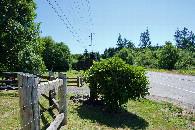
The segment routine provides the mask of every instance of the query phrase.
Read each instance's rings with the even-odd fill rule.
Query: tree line
[[[0,0],[0,14],[1,18],[0,25],[0,71],[10,71],[12,72],[17,71],[28,72],[32,73],[36,71],[43,73],[46,69],[54,71],[65,71],[69,69],[89,69],[87,68],[78,68],[77,63],[87,63],[93,60],[100,60],[100,58],[106,59],[114,56],[123,59],[127,64],[140,66],[150,68],[177,69],[185,69],[190,70],[194,69],[195,65],[195,36],[193,32],[188,30],[185,26],[182,30],[177,29],[174,35],[176,43],[176,46],[173,46],[171,42],[167,41],[165,45],[159,46],[160,45],[152,46],[150,39],[150,34],[148,28],[140,36],[140,42],[139,47],[135,47],[135,44],[131,41],[125,38],[123,39],[120,33],[119,35],[116,48],[112,47],[105,49],[104,53],[100,55],[98,52],[89,53],[86,49],[83,54],[71,54],[69,48],[65,43],[61,42],[57,43],[50,37],[40,37],[40,29],[39,31],[40,23],[34,23],[36,16],[34,10],[36,9],[36,5],[32,0],[24,1]]]
[[[164,45],[159,46],[158,43],[156,46],[152,46],[151,43],[150,38],[150,34],[148,28],[147,28],[145,32],[141,33],[140,38],[140,42],[139,47],[135,47],[134,43],[133,42],[126,39],[127,38],[122,39],[121,35],[120,33],[117,42],[117,46],[116,48],[112,47],[105,49],[104,53],[100,56],[104,59],[112,57],[118,57],[122,59],[127,63],[131,65],[135,65],[144,67],[148,68],[169,69],[167,70],[177,69],[194,70],[195,66],[195,36],[193,32],[188,30],[185,26],[182,30],[177,29],[177,30],[174,35],[176,43],[175,47],[170,41],[166,41]]]

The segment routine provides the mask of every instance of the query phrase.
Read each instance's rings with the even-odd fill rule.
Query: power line
[[[50,0],[46,0],[53,9],[54,11],[72,35],[74,37],[75,37],[77,42],[83,44],[82,47],[86,47],[86,45],[84,45],[84,41],[87,42],[88,40],[86,39],[88,36],[89,33],[84,33],[80,31],[82,31],[79,27],[77,28],[73,26],[73,23],[77,24],[78,25],[82,23],[80,22],[85,23],[89,24],[92,21],[91,14],[90,10],[89,1],[86,0],[86,4],[85,3],[81,3],[82,1],[81,2],[80,0],[80,5],[78,1],[73,1],[73,2],[76,6],[74,9],[73,6],[70,1],[70,3],[68,3],[73,11],[77,12],[76,13],[71,13],[71,11],[68,7],[67,9],[69,13],[70,16],[73,16],[72,19],[74,21],[72,24],[71,20],[68,17],[64,12],[60,6],[60,5],[56,0],[54,1],[56,6],[58,7],[56,9]],[[85,9],[84,6],[85,5],[87,6],[88,10],[87,8],[88,15],[84,15],[85,13],[80,9]],[[88,21],[87,17],[86,18],[86,21],[82,15],[82,12],[84,16],[90,16]],[[82,35],[87,35],[85,36],[86,38],[81,38],[79,34],[80,33],[82,33]],[[87,26],[87,27],[89,30],[90,33],[90,26]],[[76,14],[80,15],[79,19],[78,20],[78,16]],[[86,31],[86,29],[82,29],[85,31]],[[74,16],[72,15],[74,14]],[[81,5],[83,6],[80,6]],[[57,10],[58,9],[60,10]]]

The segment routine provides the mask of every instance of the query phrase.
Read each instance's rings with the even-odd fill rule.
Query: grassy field
[[[106,111],[102,106],[84,105],[83,103],[73,102],[70,98],[70,93],[68,96],[68,125],[60,127],[63,129],[195,129],[195,117],[193,112],[184,113],[183,109],[170,103],[164,102],[160,103],[146,99],[136,100],[129,100],[129,101],[120,112],[116,113],[111,113]],[[19,103],[19,99],[17,91],[4,91],[0,93],[0,130],[19,129],[20,127]],[[56,109],[52,110],[49,109],[49,104],[48,100],[41,96],[40,97],[39,102],[40,100],[41,125],[42,129],[45,130],[55,118],[58,114],[58,111]],[[71,71],[66,72],[68,77],[75,77],[83,72]]]
[[[154,69],[148,68],[144,69],[150,71],[162,72],[165,72],[175,74],[179,74],[186,75],[195,76],[195,70],[168,70],[160,69],[156,69],[152,68]]]
[[[82,70],[78,71],[74,70],[70,70],[68,71],[62,73],[64,73],[68,76],[66,77],[74,77],[79,76],[85,71]],[[49,76],[49,72],[47,72],[42,75],[46,76]],[[58,77],[58,72],[55,72],[55,77]]]
[[[71,95],[68,95],[68,125],[60,127],[63,129],[118,129],[116,128],[123,129],[127,128],[130,129],[193,129],[193,125],[195,120],[193,113],[183,114],[182,112],[182,108],[175,106],[173,104],[162,102],[164,103],[158,103],[147,99],[135,100],[137,101],[130,100],[122,110],[118,113],[112,113],[105,111],[103,107],[90,105],[85,105],[82,103],[73,102],[70,98]],[[20,119],[18,107],[18,102],[19,98],[17,92],[18,91],[9,91],[7,92],[5,91],[0,93],[1,102],[0,103],[0,129],[4,130],[15,129],[20,128]],[[42,114],[41,119],[41,123],[42,129],[46,129],[55,118],[58,114],[58,111],[56,109],[52,110],[48,109],[49,105],[48,101],[44,97],[40,96],[40,113]]]

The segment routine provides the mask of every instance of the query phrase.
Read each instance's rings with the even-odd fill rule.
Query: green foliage
[[[163,69],[167,69],[169,70],[174,69],[174,66],[178,59],[178,54],[176,49],[172,44],[171,42],[167,42],[164,44],[166,44],[163,48],[161,54],[160,52],[159,60],[158,64],[159,62],[159,67]]]
[[[96,52],[95,55],[97,61],[100,61],[101,56],[99,52]]]
[[[94,53],[91,53],[89,54],[86,48],[84,52],[85,53],[78,55],[77,53],[77,62],[74,62],[72,65],[72,69],[77,70],[85,70],[89,69],[92,64],[93,60],[92,62],[92,59],[95,60],[95,56]]]
[[[141,66],[147,68],[147,69],[151,68],[156,69],[167,69],[171,70],[173,69],[180,70],[176,72],[179,72],[187,74],[194,75],[195,63],[195,36],[193,32],[184,27],[184,29],[180,31],[178,28],[174,36],[177,43],[177,48],[172,45],[172,42],[171,45],[167,41],[166,44],[168,45],[160,45],[152,46],[150,40],[150,35],[148,29],[143,33],[141,33],[140,40],[140,45],[139,43],[140,48],[136,47],[135,47],[133,42],[129,41],[125,38],[124,37],[124,41],[119,33],[119,35],[117,43],[117,48],[113,48],[105,49],[104,54],[102,54],[102,58],[105,59],[113,57],[113,56],[118,57],[122,59],[127,63],[131,65]]]
[[[88,52],[86,48],[83,55],[87,60],[88,58],[89,60],[90,56]]]
[[[141,46],[143,48],[149,47],[151,45],[150,36],[148,29],[147,27],[146,32],[141,33],[140,39],[140,43],[139,46]]]
[[[177,31],[176,31],[174,36],[177,44],[178,49],[179,48],[183,48],[183,49],[187,48],[192,47],[193,50],[195,50],[195,36],[193,32],[192,31],[188,31],[188,30],[185,26],[184,29],[180,31],[178,28]]]
[[[126,47],[130,48],[134,48],[135,47],[134,43],[130,41],[125,38],[123,39],[125,40],[122,40],[121,35],[119,32],[119,37],[118,38],[116,46],[117,45],[118,46],[118,50],[120,50]]]
[[[46,66],[48,70],[57,71],[62,71],[69,70],[70,67],[71,69],[71,56],[68,46],[63,43],[64,42],[56,43],[54,42],[51,37],[45,37],[41,39],[43,40],[45,47],[45,49],[42,54],[43,58],[43,59],[45,62]]]
[[[119,49],[115,48],[113,48],[109,47],[111,48],[106,49],[108,48],[105,49],[104,54],[102,54],[102,58],[104,59],[113,57],[117,51]]]
[[[128,41],[127,44],[127,48],[135,48],[135,46],[133,42],[132,41]]]
[[[0,24],[0,53],[1,51],[0,60],[0,64],[2,68],[0,68],[3,71],[20,71],[27,72],[40,71],[40,73],[45,70],[45,66],[43,60],[42,62],[41,53],[44,49],[39,37],[39,24],[35,24],[34,21],[36,15],[34,11],[36,8],[36,4],[31,0],[25,1],[27,0],[0,0],[0,10],[1,8],[0,15],[1,19]]]
[[[85,105],[82,103],[74,102],[69,98],[76,95],[68,94],[67,97],[68,106],[67,108],[68,120],[68,124],[61,127],[62,130],[71,129],[95,129],[93,128],[100,129],[181,129],[186,130],[184,129],[189,129],[193,130],[194,117],[194,113],[189,110],[183,114],[181,114],[182,108],[173,105],[169,103],[164,102],[160,103],[150,100],[146,99],[135,100],[129,100],[127,104],[126,103],[126,108],[127,112],[123,110],[117,113],[111,113],[104,111],[104,107],[100,106]],[[1,112],[0,125],[2,130],[21,129],[20,125],[20,119],[19,102],[18,91],[17,90],[13,91],[2,91],[0,94],[1,103],[0,101],[0,114]],[[39,100],[41,116],[41,125],[40,123],[42,129],[47,129],[52,122],[56,118],[52,117],[59,114],[57,109],[51,110],[49,104],[49,100],[48,100],[42,96],[40,96]],[[14,113],[9,112],[14,110]]]
[[[158,50],[153,51],[148,48],[142,48],[144,49],[140,49],[139,52],[138,50],[135,56],[135,65],[144,67],[155,68],[157,67],[157,62],[158,58],[157,56],[159,52]]]
[[[115,57],[119,57],[120,58],[128,64],[133,65],[134,63],[134,55],[133,57],[134,52],[133,49],[125,48],[122,49],[115,54]]]
[[[117,44],[116,44],[120,50],[121,49],[124,48],[126,46],[125,43],[125,41],[124,43],[121,37],[121,34],[119,32],[119,38],[118,36]]]
[[[122,106],[121,105],[125,103],[130,99],[134,99],[146,96],[148,93],[149,95],[148,88],[148,81],[145,75],[145,71],[141,68],[136,68],[135,66],[131,66],[125,63],[123,60],[116,57],[115,57],[104,60],[103,59],[99,62],[94,62],[92,67],[84,73],[84,82],[89,83],[89,87],[92,94],[98,96],[99,94],[100,98],[104,101],[108,108],[115,110]]]
[[[179,70],[181,69],[186,70],[191,70],[195,69],[195,52],[191,51],[188,49],[178,49],[179,56],[178,60],[175,65],[175,68]]]

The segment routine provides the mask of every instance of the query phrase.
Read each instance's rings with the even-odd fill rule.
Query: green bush
[[[134,52],[133,49],[129,48],[124,48],[122,49],[115,54],[114,56],[117,57],[121,58],[123,60],[128,64],[133,65],[134,63],[134,55],[133,57]]]
[[[176,49],[172,44],[171,42],[167,42],[164,44],[166,44],[163,48],[161,54],[160,52],[159,61],[158,63],[160,68],[162,69],[166,69],[170,70],[174,69],[175,64],[177,61],[179,57],[178,53]]]
[[[188,49],[178,49],[179,57],[179,58],[175,65],[175,68],[179,70],[193,70],[195,67],[195,52],[191,51]]]
[[[146,76],[145,77],[146,72],[142,68],[138,68],[134,66],[130,66],[129,64],[125,64],[125,63],[122,59],[115,57],[104,60],[102,58],[100,62],[94,62],[91,68],[84,73],[84,82],[89,83],[89,87],[92,95],[96,95],[94,97],[95,101],[99,95],[100,99],[101,98],[107,107],[113,110],[116,110],[121,107],[121,105],[125,103],[130,99],[134,99],[143,97],[149,94],[148,89],[149,89],[148,84],[149,83]]]
[[[136,55],[135,58],[135,65],[149,68],[156,68],[157,66],[157,55],[158,51],[153,51],[148,48],[145,48],[139,51],[134,55]]]

